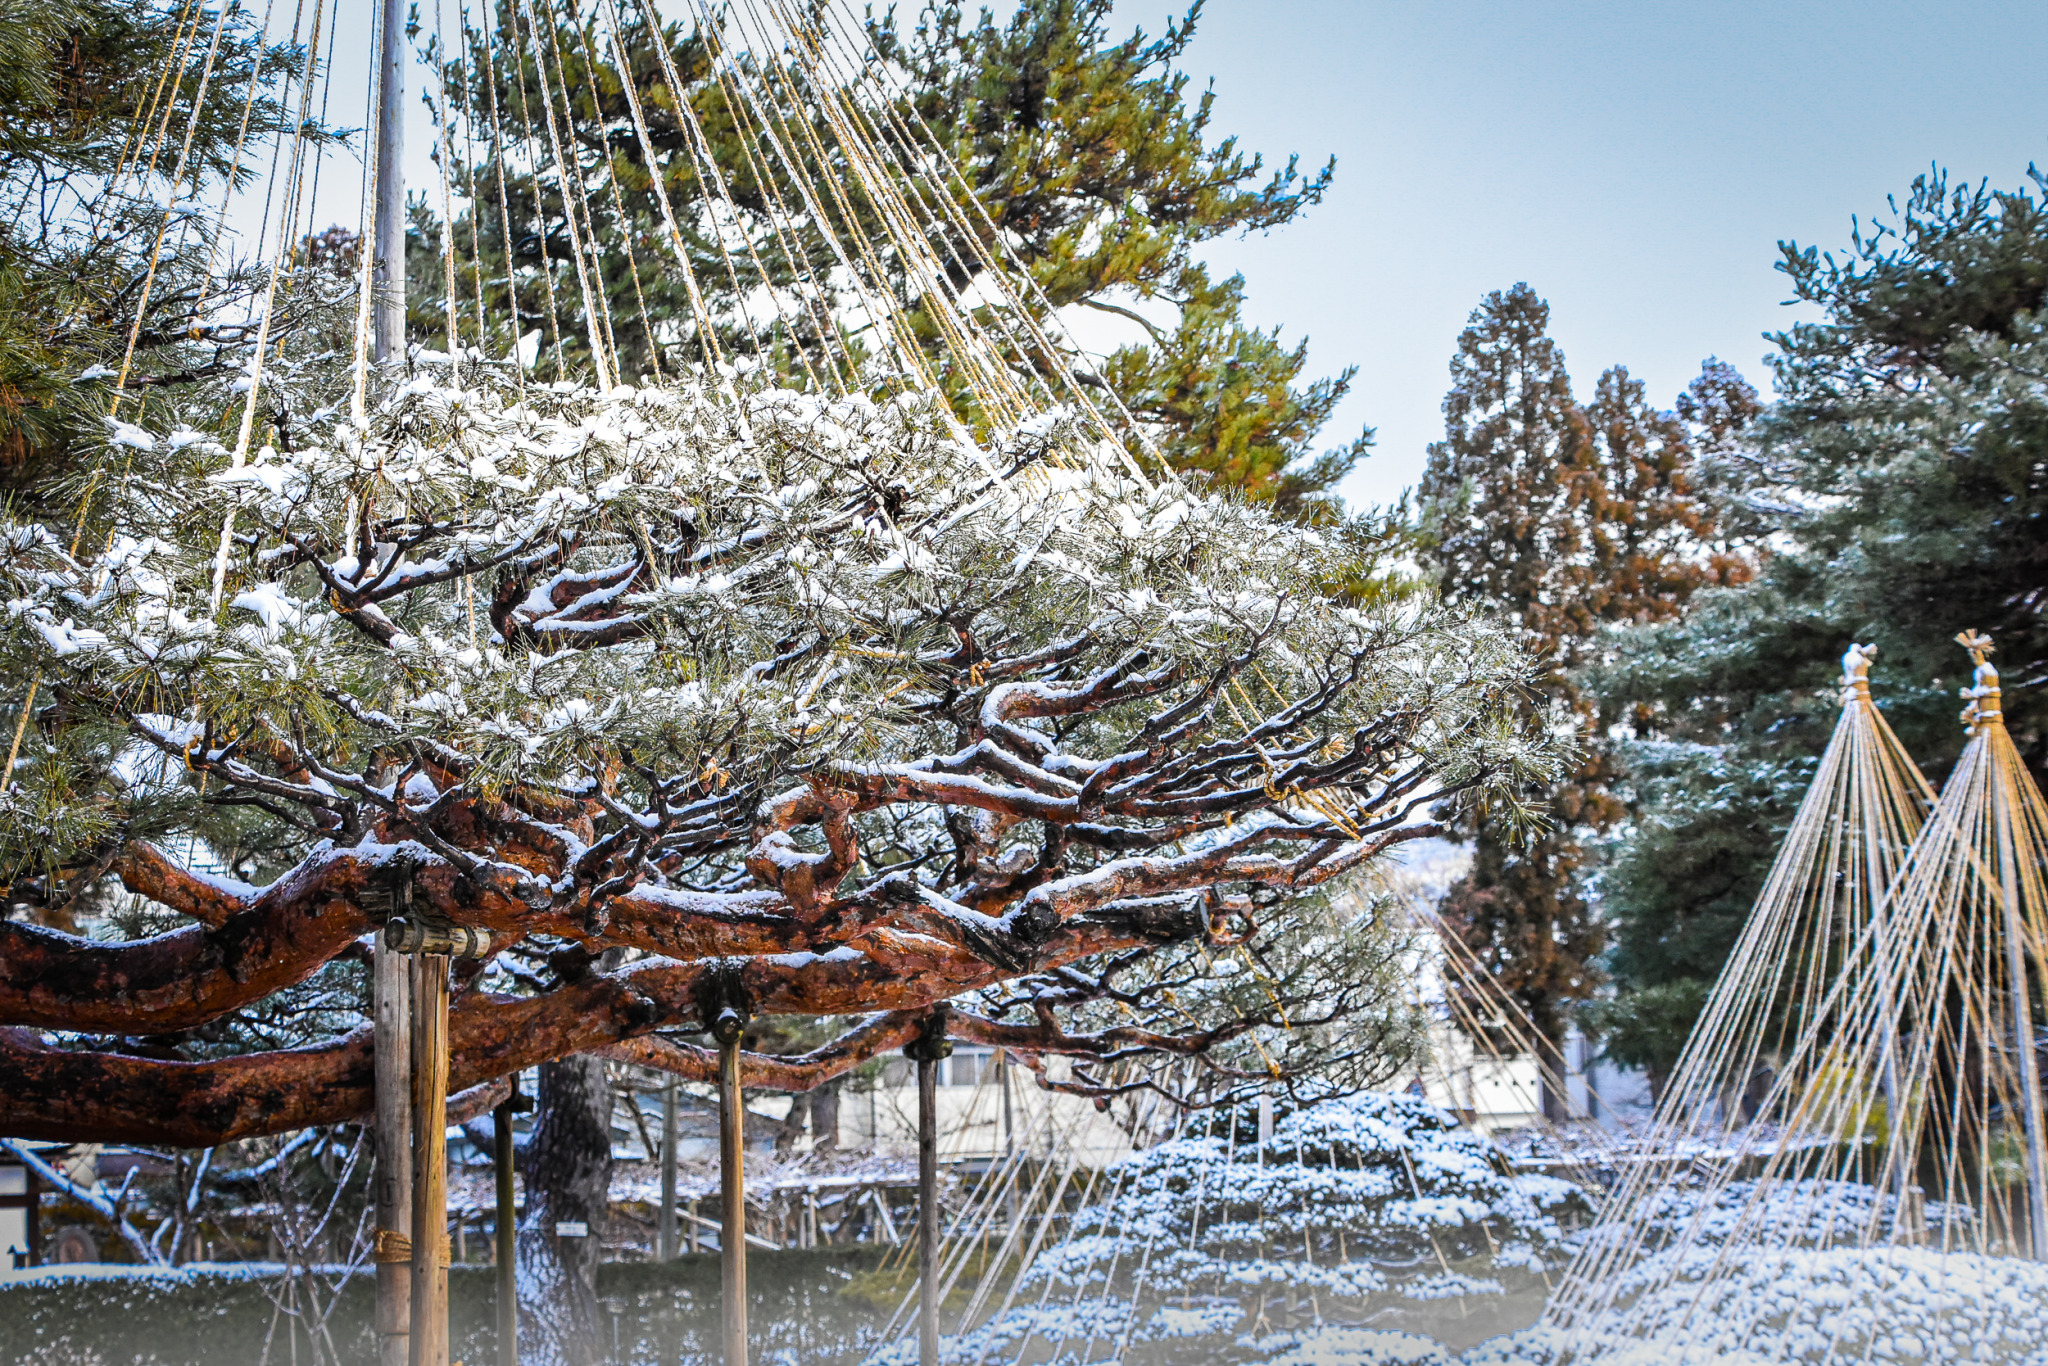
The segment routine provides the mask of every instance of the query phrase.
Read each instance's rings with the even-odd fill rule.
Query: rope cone
[[[1852,645],[1844,657],[1839,721],[1740,938],[1662,1095],[1652,1128],[1625,1164],[1623,1177],[1546,1310],[1545,1327],[1562,1334],[1576,1360],[1591,1360],[1649,1327],[1643,1316],[1685,1278],[1694,1304],[1704,1300],[1716,1272],[1697,1276],[1702,1257],[1722,1270],[1737,1252],[1892,1237],[1912,1215],[1904,1167],[1875,1165],[1871,1138],[1897,1135],[1891,1116],[1925,1094],[1906,1081],[1909,1039],[1896,1030],[1910,993],[1900,974],[1900,911],[1886,899],[1903,871],[1918,860],[1934,794],[1872,701],[1867,676],[1873,648]],[[1659,1349],[1670,1350],[1672,1325],[1658,1319]]]

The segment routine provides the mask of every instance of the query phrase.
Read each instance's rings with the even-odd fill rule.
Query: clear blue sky
[[[1333,153],[1339,162],[1332,195],[1300,223],[1270,235],[1213,244],[1211,263],[1247,275],[1251,320],[1309,338],[1312,374],[1359,366],[1357,385],[1325,434],[1333,446],[1367,424],[1378,428],[1378,448],[1342,490],[1354,505],[1389,501],[1417,479],[1428,443],[1439,435],[1447,362],[1467,316],[1484,293],[1526,280],[1552,303],[1554,331],[1583,393],[1606,366],[1625,363],[1665,406],[1713,353],[1766,387],[1763,334],[1790,321],[1775,242],[1845,243],[1852,214],[1870,215],[1936,160],[1960,177],[2019,185],[2031,160],[2048,164],[2048,4],[2041,0],[1909,5],[1883,0],[1784,0],[1771,4],[1673,4],[1535,0],[1210,0],[1185,63],[1193,93],[1214,78],[1217,130],[1278,161],[1295,151],[1311,169]],[[370,0],[345,0],[334,97],[337,122],[355,122],[368,56]],[[320,219],[354,224],[359,168],[340,156],[322,185]],[[417,69],[409,75],[408,179],[433,185]],[[1157,33],[1175,6],[1156,0],[1118,0],[1116,24]]]
[[[1852,214],[1870,214],[1936,160],[1957,176],[2017,186],[2031,160],[2048,165],[2048,3],[1569,3],[1564,0],[1210,0],[1185,63],[1196,87],[1214,77],[1217,129],[1278,160],[1299,151],[1306,166],[1337,156],[1334,192],[1302,222],[1269,236],[1216,244],[1211,263],[1246,274],[1252,320],[1309,336],[1314,373],[1359,365],[1357,386],[1328,431],[1332,444],[1372,424],[1380,445],[1343,491],[1354,504],[1389,500],[1418,477],[1427,443],[1440,435],[1447,362],[1467,315],[1483,294],[1525,279],[1552,304],[1554,329],[1582,394],[1606,366],[1626,363],[1664,406],[1714,353],[1766,387],[1763,333],[1790,320],[1775,242],[1846,243]],[[1118,22],[1157,32],[1172,7],[1157,0],[1120,0]]]

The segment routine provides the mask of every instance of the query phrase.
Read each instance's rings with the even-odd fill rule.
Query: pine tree
[[[1962,745],[1953,689],[1969,680],[1967,662],[1950,638],[1964,626],[1990,631],[2008,679],[2038,678],[2048,666],[2048,633],[2039,607],[2048,593],[2048,412],[2037,381],[2048,361],[2048,212],[2040,180],[2014,191],[1951,185],[1939,172],[1919,178],[1889,214],[1856,226],[1840,252],[1785,244],[1780,265],[1796,295],[1823,314],[1773,337],[1776,402],[1753,424],[1729,421],[1718,472],[1742,532],[1770,546],[1754,584],[1706,596],[1684,622],[1628,634],[1618,657],[1586,683],[1655,718],[1665,740],[1629,756],[1642,790],[1643,818],[1619,848],[1605,888],[1619,931],[1613,964],[1622,995],[1606,1013],[1611,1051],[1656,1069],[1673,1059],[1757,891],[1835,716],[1837,659],[1850,640],[1879,646],[1872,688],[1909,751],[1937,783]],[[2023,684],[2006,691],[2006,721],[2034,773],[2048,775],[2048,698]],[[1740,412],[1702,394],[1696,413]]]
[[[887,13],[865,36],[910,80],[904,111],[960,169],[1006,249],[1038,285],[1046,309],[1088,307],[1138,321],[1149,339],[1108,356],[1099,376],[1154,437],[1169,464],[1218,486],[1244,490],[1298,519],[1336,521],[1333,488],[1370,445],[1370,434],[1318,456],[1313,442],[1350,385],[1351,372],[1298,385],[1307,351],[1242,323],[1243,279],[1212,280],[1194,251],[1220,235],[1282,226],[1324,196],[1332,170],[1303,178],[1292,161],[1272,175],[1229,140],[1208,145],[1210,95],[1191,107],[1176,63],[1193,35],[1194,11],[1157,41],[1108,38],[1109,0],[1032,0],[1003,22],[948,6],[925,8],[911,27]],[[757,289],[803,294],[836,269],[826,232],[868,244],[896,299],[917,301],[922,284],[909,276],[874,205],[848,189],[858,178],[836,163],[830,130],[781,129],[772,151],[756,133],[771,123],[715,71],[725,52],[697,26],[627,24],[623,60],[577,7],[536,4],[529,12],[498,4],[493,32],[441,69],[470,127],[494,132],[452,166],[458,185],[478,192],[453,237],[470,249],[457,307],[481,296],[486,318],[520,319],[493,343],[502,354],[526,328],[543,331],[553,366],[575,368],[593,320],[582,305],[568,212],[583,212],[583,235],[609,248],[593,256],[604,317],[628,373],[673,373],[692,362],[701,323],[654,188],[657,175],[684,237],[683,251],[725,354],[746,355],[760,341],[789,382],[814,381],[834,346],[871,355],[870,332],[810,309],[768,325],[745,302]],[[571,114],[566,152],[583,184],[607,186],[584,204],[564,204],[551,139],[542,134],[554,93]],[[413,279],[443,281],[439,234],[423,200],[411,239]],[[831,1021],[806,1029],[787,1019],[755,1025],[751,1043],[781,1051],[830,1039]],[[414,335],[437,346],[445,333],[444,287],[428,287],[412,298]],[[943,384],[949,373],[944,337],[929,315],[913,307],[912,322]],[[939,234],[955,266],[954,287],[971,288],[981,261],[950,228]],[[777,187],[778,154],[794,150],[811,194]],[[782,68],[769,78],[800,91],[802,73]],[[974,412],[972,395],[956,387],[948,394],[962,413]],[[1165,304],[1176,321],[1167,327],[1145,319]],[[626,81],[642,94],[636,123]]]
[[[205,1145],[357,1118],[371,1105],[369,1043],[346,999],[290,1009],[327,970],[360,978],[360,941],[395,904],[428,921],[488,931],[495,971],[460,981],[450,1026],[453,1087],[602,1049],[702,1078],[716,1054],[657,1034],[701,1027],[712,1009],[840,1020],[834,1040],[802,1058],[748,1056],[752,1076],[799,1090],[904,1044],[946,1003],[955,1037],[1075,1060],[1070,1088],[1114,1092],[1104,1061],[1146,1051],[1207,1059],[1237,1079],[1340,1065],[1353,1052],[1343,1022],[1384,1002],[1358,961],[1374,931],[1302,895],[1439,826],[1413,808],[1424,792],[1514,794],[1551,766],[1548,748],[1500,724],[1523,662],[1505,635],[1416,604],[1333,603],[1322,591],[1382,552],[1346,527],[1312,533],[1243,501],[1137,481],[1071,424],[1031,432],[995,452],[968,446],[931,392],[827,401],[756,378],[663,388],[544,389],[482,374],[459,390],[393,370],[356,426],[343,371],[289,451],[267,446],[233,469],[225,447],[246,399],[221,380],[192,392],[175,430],[110,432],[136,473],[95,503],[84,526],[24,522],[0,539],[0,573],[20,607],[0,641],[8,668],[46,683],[0,823],[15,905],[85,905],[130,894],[187,923],[146,939],[91,938],[0,920],[0,1101],[12,1133]],[[220,1024],[279,1014],[301,1048],[221,1034]],[[234,851],[231,879],[189,866]]]
[[[230,10],[212,61],[211,98],[192,113],[218,11],[155,0],[55,0],[0,6],[0,197],[12,210],[0,223],[0,486],[18,499],[76,501],[78,465],[97,441],[132,334],[129,416],[154,393],[230,370],[247,342],[238,324],[248,313],[244,274],[224,251],[215,255],[203,209],[236,168],[234,151],[243,134],[244,98],[252,74],[263,73],[247,109],[250,146],[296,124],[284,93],[307,70],[304,46],[262,45],[262,35],[246,11]],[[144,318],[136,319],[141,282],[154,256],[156,273]],[[182,185],[168,186],[188,131],[192,143]],[[178,115],[173,125],[151,114],[167,106]],[[166,189],[176,188],[179,210],[166,209]],[[238,176],[254,175],[254,158],[244,158]],[[316,124],[306,131],[318,141],[330,135]]]
[[[1740,579],[1746,562],[1711,547],[1715,517],[1696,485],[1691,435],[1682,419],[1650,407],[1640,384],[1619,367],[1602,374],[1590,407],[1575,400],[1562,354],[1548,335],[1548,307],[1525,283],[1485,299],[1460,339],[1445,405],[1447,438],[1433,446],[1419,492],[1421,539],[1447,601],[1504,616],[1541,663],[1520,722],[1530,733],[1576,733],[1580,759],[1566,779],[1527,795],[1549,807],[1542,831],[1515,830],[1468,812],[1465,830],[1474,840],[1474,867],[1445,897],[1444,917],[1517,1001],[1536,1037],[1518,1042],[1560,1058],[1569,1005],[1589,997],[1602,980],[1596,961],[1606,945],[1606,926],[1583,888],[1592,853],[1585,840],[1613,826],[1625,812],[1613,755],[1600,738],[1613,717],[1572,673],[1596,659],[1606,626],[1670,620],[1702,584]]]
[[[1318,455],[1315,440],[1351,384],[1353,370],[1300,384],[1307,351],[1243,323],[1243,278],[1213,279],[1195,252],[1208,240],[1285,226],[1326,194],[1334,166],[1304,176],[1293,160],[1274,172],[1228,137],[1210,145],[1211,93],[1189,102],[1186,75],[1175,67],[1192,38],[1199,5],[1158,38],[1109,39],[1111,0],[1030,0],[1003,22],[950,5],[926,7],[908,27],[889,11],[865,35],[910,83],[904,106],[960,169],[1004,243],[1054,308],[1087,307],[1139,323],[1148,339],[1109,355],[1098,375],[1148,428],[1170,464],[1272,501],[1291,515],[1330,518],[1334,487],[1371,446],[1371,432]],[[498,7],[488,60],[499,85],[486,89],[483,45],[446,65],[448,90],[479,131],[474,156],[457,164],[457,183],[482,187],[453,234],[463,259],[457,306],[467,308],[480,268],[487,313],[541,329],[571,367],[587,349],[568,229],[542,127],[542,79],[574,110],[576,166],[587,184],[616,183],[590,199],[590,235],[632,249],[605,252],[602,288],[629,374],[691,364],[696,323],[652,187],[656,170],[679,217],[694,275],[717,317],[722,346],[744,355],[759,334],[786,375],[799,376],[836,318],[763,323],[736,306],[747,290],[798,287],[829,275],[836,259],[803,199],[775,188],[759,112],[730,101],[699,29],[672,24],[662,36],[730,198],[703,177],[649,28],[630,24],[622,69],[594,27],[546,6],[537,44],[505,4]],[[851,216],[904,300],[919,294],[869,203],[818,188],[815,202]],[[417,278],[441,280],[438,230],[423,216],[413,239]],[[445,330],[437,287],[414,297],[414,333],[438,346]],[[658,164],[652,167],[631,126],[620,70],[632,73]],[[818,187],[852,181],[844,168],[805,154],[803,172]],[[969,287],[982,266],[956,242],[954,285]],[[918,326],[943,375],[943,336],[927,322]],[[494,186],[503,174],[512,223],[504,222]],[[492,343],[508,351],[511,328]]]

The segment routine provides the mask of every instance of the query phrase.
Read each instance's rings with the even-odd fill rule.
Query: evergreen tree
[[[492,28],[439,68],[469,129],[449,168],[471,206],[452,227],[452,242],[469,257],[454,294],[461,312],[517,321],[490,342],[503,355],[517,333],[540,330],[561,372],[587,360],[586,334],[607,329],[628,374],[676,371],[697,359],[700,293],[721,351],[746,356],[762,340],[776,369],[797,384],[831,363],[831,349],[872,354],[865,314],[782,307],[773,322],[761,316],[761,291],[816,298],[818,281],[846,279],[827,234],[864,246],[894,298],[912,306],[912,325],[959,411],[973,413],[972,395],[950,381],[945,333],[917,302],[924,287],[892,243],[895,230],[862,195],[831,127],[805,127],[791,98],[783,125],[720,77],[717,63],[760,36],[737,23],[710,39],[699,26],[625,24],[622,54],[579,6],[498,4]],[[909,82],[901,113],[959,169],[987,220],[930,227],[966,290],[982,270],[975,244],[1007,251],[1038,287],[1034,324],[1050,309],[1084,306],[1138,321],[1149,339],[1108,356],[1099,378],[1150,432],[1169,464],[1271,502],[1286,515],[1333,520],[1335,485],[1368,448],[1371,434],[1318,457],[1313,441],[1349,388],[1351,372],[1298,385],[1307,351],[1242,323],[1243,279],[1214,280],[1193,253],[1216,236],[1282,226],[1325,194],[1332,168],[1304,178],[1292,161],[1272,174],[1229,139],[1208,145],[1211,95],[1190,104],[1177,62],[1192,36],[1196,10],[1158,39],[1108,39],[1109,0],[1028,0],[1005,23],[949,5],[927,7],[907,26],[890,11],[864,35]],[[413,334],[443,346],[447,285],[440,232],[423,197],[410,238]],[[832,1024],[783,1018],[753,1025],[753,1046],[792,1052],[831,1038]],[[755,52],[740,54],[774,89],[802,94],[806,73]],[[602,301],[591,318],[575,253],[580,236]],[[673,211],[688,272],[677,261],[655,178]],[[980,309],[991,333],[1018,325],[991,303]],[[598,189],[564,202],[563,181]],[[1168,303],[1173,325],[1147,320]],[[955,193],[942,176],[930,192]]]
[[[1006,21],[931,4],[907,25],[891,10],[865,36],[909,83],[900,117],[917,122],[961,171],[1005,249],[1023,265],[1051,308],[1091,308],[1140,323],[1148,340],[1116,350],[1095,375],[1150,429],[1169,463],[1270,500],[1292,515],[1331,516],[1333,488],[1371,446],[1371,432],[1318,455],[1315,439],[1350,386],[1353,371],[1301,383],[1307,351],[1242,322],[1243,278],[1213,279],[1195,252],[1218,237],[1282,227],[1324,197],[1334,164],[1305,176],[1293,160],[1272,172],[1229,137],[1210,145],[1211,93],[1189,101],[1186,74],[1175,67],[1193,37],[1199,4],[1158,38],[1109,39],[1111,0],[1027,0]],[[625,63],[608,55],[608,32],[549,7],[536,42],[508,5],[499,5],[489,47],[473,40],[466,60],[446,63],[448,90],[478,130],[472,158],[457,150],[456,181],[479,191],[453,234],[464,269],[456,294],[468,301],[480,272],[487,312],[509,318],[515,294],[520,330],[543,328],[572,368],[587,351],[572,246],[543,124],[543,83],[569,106],[576,135],[563,151],[589,186],[589,235],[631,250],[608,250],[598,264],[608,312],[629,373],[690,364],[696,323],[652,185],[657,171],[677,215],[690,262],[727,349],[746,352],[749,334],[766,336],[780,368],[796,376],[845,318],[767,324],[738,306],[748,291],[799,288],[833,274],[825,226],[864,241],[906,302],[920,293],[869,203],[824,187],[853,182],[824,135],[807,144],[800,124],[781,133],[831,223],[777,185],[771,155],[757,134],[767,121],[718,79],[714,60],[725,55],[695,27],[668,26],[666,67],[647,26],[628,23]],[[422,216],[413,240],[415,279],[441,280],[439,229]],[[666,76],[674,68],[723,184],[708,183]],[[932,226],[964,290],[983,270],[955,227]],[[430,287],[413,301],[415,333],[440,345],[443,289]],[[654,167],[633,128],[622,71],[640,92]],[[943,336],[928,320],[915,324],[943,374]],[[495,187],[502,174],[512,223],[504,223]],[[801,77],[784,71],[779,89],[801,90]],[[512,344],[509,328],[492,341],[500,355]]]
[[[212,58],[208,100],[196,99],[219,11],[156,0],[5,0],[0,6],[0,249],[0,485],[18,497],[75,500],[78,490],[65,480],[96,441],[133,334],[128,418],[153,394],[231,370],[251,340],[236,303],[248,284],[227,251],[215,252],[208,220],[219,186],[232,175],[253,176],[257,159],[234,160],[238,141],[254,147],[296,122],[287,97],[308,74],[305,45],[273,44],[266,49],[251,15],[230,9]],[[152,259],[156,267],[144,317],[135,317]],[[188,134],[191,146],[181,184],[170,185]]]
[[[1571,673],[1597,657],[1608,625],[1669,620],[1702,583],[1734,580],[1746,572],[1741,558],[1711,549],[1715,520],[1694,479],[1693,437],[1684,421],[1648,405],[1641,384],[1618,367],[1602,375],[1589,407],[1575,400],[1562,354],[1547,333],[1549,307],[1525,284],[1487,296],[1460,339],[1445,405],[1446,439],[1432,446],[1420,490],[1420,539],[1448,601],[1506,617],[1541,663],[1520,720],[1530,733],[1577,733],[1581,746],[1578,765],[1564,780],[1527,794],[1550,808],[1544,830],[1518,831],[1469,812],[1465,829],[1474,840],[1474,867],[1446,896],[1443,915],[1519,1005],[1537,1038],[1519,1040],[1558,1057],[1570,1002],[1587,999],[1598,985],[1607,930],[1583,888],[1592,852],[1585,839],[1613,826],[1624,812],[1612,753],[1599,737],[1615,719]]]
[[[1996,193],[1983,184],[1953,188],[1939,172],[1916,179],[1903,204],[1873,224],[1857,224],[1843,253],[1785,244],[1780,265],[1798,299],[1820,307],[1823,317],[1774,336],[1777,401],[1748,432],[1738,429],[1722,467],[1740,518],[1772,547],[1753,585],[1707,596],[1685,622],[1629,634],[1619,658],[1585,681],[1654,716],[1665,742],[1631,752],[1645,816],[1617,850],[1605,893],[1618,927],[1613,967],[1623,994],[1605,1013],[1611,1053],[1658,1068],[1674,1059],[1759,887],[1834,719],[1836,660],[1849,640],[1879,645],[1872,689],[1910,752],[1937,783],[1962,746],[1954,693],[1970,673],[1951,637],[1964,626],[1988,630],[1998,643],[2008,727],[2037,777],[2048,767],[2048,697],[2031,685],[2048,668],[2048,632],[2039,610],[2048,588],[2048,408],[2037,379],[2048,364],[2048,217],[2038,172],[2031,187]]]

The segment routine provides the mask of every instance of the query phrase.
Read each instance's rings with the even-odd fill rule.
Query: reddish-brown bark
[[[28,1029],[0,1029],[0,1131],[23,1138],[164,1143],[200,1147],[323,1124],[362,1120],[373,1104],[371,1035],[367,1026],[320,1045],[199,1062],[51,1047]],[[705,989],[721,971],[719,963],[653,960],[608,973],[596,973],[536,997],[511,997],[469,993],[450,1012],[450,1090],[458,1092],[568,1054],[593,1051],[661,1029],[695,1028],[702,1018]],[[727,960],[737,967],[726,982],[762,1013],[852,1015],[880,1009],[914,1016],[940,1002],[999,980],[1001,970],[971,954],[922,937],[877,930],[864,951]],[[1067,927],[1041,951],[1040,965],[1050,967],[1144,943],[1143,937],[1086,924]],[[785,1064],[763,1062],[763,1085],[776,1086]]]
[[[808,1091],[844,1074],[877,1055],[903,1048],[918,1036],[923,1026],[924,1012],[903,1011],[883,1014],[861,1024],[823,1047],[799,1055],[742,1054],[742,1085],[747,1088],[794,1093]],[[601,1049],[605,1057],[674,1074],[691,1081],[714,1086],[718,1080],[719,1060],[717,1050],[652,1036],[641,1036]]]
[[[1028,981],[1015,1020],[959,1019],[961,1033],[1017,1051],[1104,1059],[1136,1051],[1197,1054],[1251,1026],[1244,1019],[1182,1028],[1170,1009],[1114,1030],[1070,1036],[1055,1019],[1061,1007],[1109,997],[1110,963],[1171,945],[1256,938],[1260,899],[1313,887],[1436,825],[1409,822],[1429,776],[1413,740],[1433,714],[1401,705],[1354,731],[1317,722],[1365,669],[1364,656],[1330,658],[1287,700],[1260,674],[1263,714],[1243,685],[1258,656],[1152,664],[1140,649],[1084,669],[1082,656],[1115,657],[1083,636],[1010,659],[991,656],[962,625],[957,656],[901,656],[925,723],[951,732],[954,751],[907,762],[844,764],[831,749],[776,758],[767,776],[728,773],[712,753],[651,761],[621,750],[555,785],[473,780],[475,759],[417,736],[338,688],[321,694],[357,727],[345,744],[266,718],[232,734],[218,719],[166,727],[159,711],[122,720],[208,791],[262,804],[331,839],[262,889],[199,875],[145,842],[98,854],[130,891],[196,922],[150,939],[108,944],[0,919],[0,1131],[25,1137],[202,1145],[364,1117],[371,1105],[369,1036],[362,1030],[306,1047],[191,1062],[119,1051],[110,1041],[192,1032],[304,984],[402,906],[407,917],[489,931],[499,954],[542,935],[561,947],[546,970],[521,968],[525,997],[464,992],[451,1015],[451,1087],[472,1089],[539,1063],[598,1050],[708,1080],[711,1054],[651,1034],[699,1027],[724,1003],[757,1015],[872,1017],[812,1055],[747,1059],[748,1085],[802,1090],[904,1041],[932,1008],[966,993]],[[573,603],[604,611],[640,561],[569,571],[555,546],[501,584],[487,611],[501,633],[558,631]],[[405,595],[385,567],[374,582],[328,583],[344,615],[387,646],[395,627],[376,605]],[[939,847],[863,849],[862,839],[888,840],[892,808]],[[810,671],[846,642],[812,642],[775,664]],[[82,891],[97,873],[29,890],[45,904]],[[605,973],[587,965],[611,948],[654,958]],[[523,616],[541,572],[555,617]],[[602,647],[603,631],[563,632],[562,648]],[[37,1030],[89,1036],[53,1046]]]

